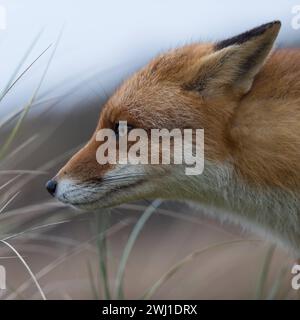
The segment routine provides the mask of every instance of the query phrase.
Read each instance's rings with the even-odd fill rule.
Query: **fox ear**
[[[251,88],[254,78],[260,70],[269,54],[280,29],[281,25],[280,21],[275,21],[260,26],[232,38],[216,43],[214,46],[213,52],[204,57],[200,60],[191,80],[187,86],[190,89],[196,89],[204,94],[216,94],[225,89],[231,89],[236,95],[242,95],[248,92]]]

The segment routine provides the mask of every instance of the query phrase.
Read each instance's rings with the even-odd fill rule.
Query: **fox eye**
[[[134,127],[126,122],[127,121],[122,121],[115,123],[114,127],[114,131],[116,135],[117,139],[119,136],[123,136],[130,132]]]

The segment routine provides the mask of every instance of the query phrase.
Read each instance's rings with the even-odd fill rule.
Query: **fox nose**
[[[46,188],[51,195],[54,196],[55,194],[56,189],[57,185],[57,182],[54,180],[49,180],[46,184]]]

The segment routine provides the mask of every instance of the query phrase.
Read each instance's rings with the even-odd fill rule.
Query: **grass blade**
[[[1,96],[0,99],[0,103],[2,100],[7,94],[14,86],[23,76],[42,56],[46,53],[51,46],[53,44],[50,44],[33,62],[27,67],[26,68],[8,88],[4,92]]]
[[[20,177],[20,175],[16,175],[16,176],[8,180],[7,182],[0,186],[0,191],[7,187],[7,186]]]
[[[88,274],[90,282],[93,295],[95,300],[99,300],[99,296],[97,290],[97,289],[94,282],[95,277],[93,273],[91,264],[89,260],[88,259],[87,264]]]
[[[43,30],[41,30],[34,39],[22,58],[19,63],[15,70],[11,76],[6,86],[0,96],[0,102],[8,92],[21,77],[21,75],[15,82],[14,80],[23,64],[26,60],[34,47],[40,38],[43,32]],[[22,73],[22,74],[23,75],[25,72]]]
[[[107,267],[107,241],[106,230],[109,226],[109,212],[103,212],[105,213],[101,213],[101,219],[99,219],[100,214],[96,212],[96,216],[97,228],[99,236],[97,238],[97,247],[98,251],[99,259],[100,274],[102,279],[103,285],[103,289],[104,299],[108,300],[112,298],[111,297],[109,286]]]
[[[53,59],[58,46],[59,42],[61,38],[63,29],[62,29],[59,35],[54,48],[49,59],[41,78],[32,96],[29,101],[25,106],[17,122],[9,136],[4,144],[0,150],[0,160],[5,157],[5,153],[17,134],[18,131],[31,106],[35,100],[38,93],[47,73],[51,63]]]
[[[279,293],[281,288],[280,289],[283,280],[288,271],[288,266],[283,266],[285,267],[281,268],[276,278],[275,279],[274,283],[268,295],[267,299],[270,300],[275,300]]]
[[[36,274],[36,278],[39,279],[45,276],[46,275],[55,268],[57,267],[73,256],[77,255],[88,247],[89,247],[91,242],[97,239],[97,237],[93,237],[87,241],[81,243],[73,250],[59,257],[43,268]],[[17,288],[16,292],[13,292],[8,295],[5,299],[7,300],[11,300],[16,298],[17,297],[17,293],[21,293],[23,292],[30,286],[31,282],[27,280]],[[107,230],[105,231],[107,235],[108,236],[120,231],[123,228],[127,226],[127,224],[122,223],[118,223],[114,225],[113,225]]]
[[[21,191],[20,191],[16,193],[0,208],[0,214],[2,214],[7,207],[8,207],[11,202],[13,202],[14,199],[19,195]]]
[[[47,300],[45,295],[36,278],[29,266],[24,259],[14,247],[10,244],[4,240],[0,240],[3,243],[11,249],[18,257],[27,270],[30,275],[30,276],[35,284],[43,300]]]
[[[261,240],[257,240],[239,239],[241,240],[236,240],[228,241],[211,245],[202,249],[198,251],[196,251],[188,255],[173,266],[157,281],[146,291],[142,297],[142,299],[150,299],[157,290],[166,282],[178,271],[189,262],[190,262],[201,255],[211,250],[216,249],[225,245],[240,243],[245,242],[254,242],[259,241]]]
[[[116,278],[116,285],[115,283],[116,291],[116,295],[117,299],[123,299],[124,294],[123,293],[123,282],[124,274],[127,262],[132,249],[139,234],[142,229],[147,221],[155,211],[160,205],[163,201],[159,199],[155,199],[150,206],[148,206],[138,221],[133,229],[132,233],[131,233],[127,242],[124,249],[119,266]]]
[[[261,272],[260,272],[257,284],[255,300],[259,300],[263,299],[263,293],[265,284],[269,273],[270,267],[276,246],[272,244],[269,248],[265,256],[262,267]]]

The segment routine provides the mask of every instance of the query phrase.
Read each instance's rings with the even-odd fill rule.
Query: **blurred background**
[[[197,41],[214,41],[229,37],[266,22],[279,19],[283,22],[276,47],[298,47],[300,43],[300,30],[292,23],[297,14],[297,1],[215,1],[178,0],[126,1],[10,0],[0,2],[0,257],[0,264],[6,268],[6,290],[0,290],[1,299],[104,299],[108,298],[205,299],[298,299],[290,284],[293,260],[286,252],[236,226],[212,220],[185,204],[176,202],[142,202],[127,204],[108,211],[84,212],[65,206],[49,197],[44,187],[45,183],[90,136],[94,130],[101,107],[120,82],[157,54],[171,48]]]

